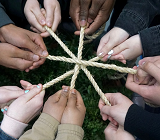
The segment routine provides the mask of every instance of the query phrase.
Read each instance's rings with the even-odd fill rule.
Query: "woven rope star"
[[[106,64],[95,62],[96,61],[97,61],[101,58],[97,57],[93,58],[88,61],[82,60],[83,41],[84,37],[84,27],[81,27],[79,43],[78,52],[78,56],[76,57],[68,48],[49,27],[45,26],[45,28],[51,35],[60,45],[67,53],[71,58],[69,58],[58,56],[52,56],[50,55],[46,58],[48,59],[56,61],[62,61],[70,63],[75,63],[75,65],[74,69],[69,71],[58,77],[47,83],[43,85],[43,90],[64,79],[72,74],[73,74],[71,81],[70,89],[73,89],[75,86],[76,79],[78,74],[79,74],[79,70],[82,69],[88,78],[91,82],[95,89],[98,93],[101,98],[105,104],[111,106],[111,105],[107,99],[106,98],[104,94],[95,81],[93,77],[86,67],[86,66],[99,67],[105,69],[112,69],[123,73],[127,73],[136,74],[136,70],[130,68],[122,67],[117,66],[112,64]]]

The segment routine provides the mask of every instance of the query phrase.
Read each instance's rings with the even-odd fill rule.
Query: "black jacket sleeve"
[[[4,26],[8,24],[13,24],[13,22],[6,13],[5,10],[5,9],[1,3],[0,4],[0,29],[3,25]]]
[[[140,37],[142,45],[143,52],[143,56],[146,57],[148,57],[160,55],[160,25],[156,25],[158,26],[152,26],[154,27],[147,28],[139,32]]]
[[[139,31],[144,29],[148,27],[153,19],[156,15],[160,14],[160,0],[128,0],[127,3],[123,9],[117,20],[115,24],[116,27],[119,27],[123,29],[128,32],[131,36],[137,34],[138,32]]]
[[[135,104],[131,105],[128,111],[126,116],[124,125],[124,129],[130,133],[138,137],[139,139],[144,140],[159,140],[160,138],[160,114],[155,114],[148,112],[144,110],[140,107]]]

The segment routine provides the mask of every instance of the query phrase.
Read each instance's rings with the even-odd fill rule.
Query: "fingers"
[[[61,91],[59,99],[60,97],[59,102],[61,105],[67,105],[63,103],[66,103],[68,98],[69,92],[69,87],[67,86],[63,86],[63,89]]]
[[[30,61],[38,61],[39,60],[39,56],[29,51],[25,51],[18,48],[17,48],[14,55],[18,58],[20,58]]]
[[[79,23],[81,27],[82,27],[86,26],[87,22],[88,15],[89,9],[90,3],[91,5],[91,0],[80,0],[80,8],[79,19],[80,19]]]
[[[95,18],[96,18],[99,11],[104,1],[103,0],[99,1],[100,0],[94,0],[93,2],[92,0],[91,8],[90,6],[88,17],[88,22],[91,23],[92,23]]]
[[[42,86],[43,85],[39,84],[37,86],[32,89],[26,94],[23,96],[24,100],[27,102],[33,98],[34,97],[41,92],[42,88]]]
[[[67,105],[69,107],[76,107],[77,97],[77,91],[75,89],[71,89],[73,90],[70,90],[70,92]]]
[[[44,57],[48,56],[48,53],[45,45],[43,40],[41,36],[35,33],[33,34],[31,34],[33,35],[29,37],[31,37],[28,41],[28,48],[34,53],[42,57]]]
[[[142,66],[141,64],[140,67],[140,68],[149,74],[153,77],[159,82],[160,82],[160,75],[156,73],[160,71],[160,68],[155,65],[154,63],[148,62],[143,62]]]

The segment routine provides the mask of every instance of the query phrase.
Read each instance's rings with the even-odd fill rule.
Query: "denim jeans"
[[[19,140],[17,139],[16,139],[12,137],[7,134],[2,130],[0,128],[0,140]]]

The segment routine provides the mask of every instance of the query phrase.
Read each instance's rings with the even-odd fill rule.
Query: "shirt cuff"
[[[19,138],[22,134],[24,130],[28,125],[28,124],[23,123],[16,120],[10,117],[5,114],[1,124],[1,128],[4,132],[12,137],[17,138]]]

